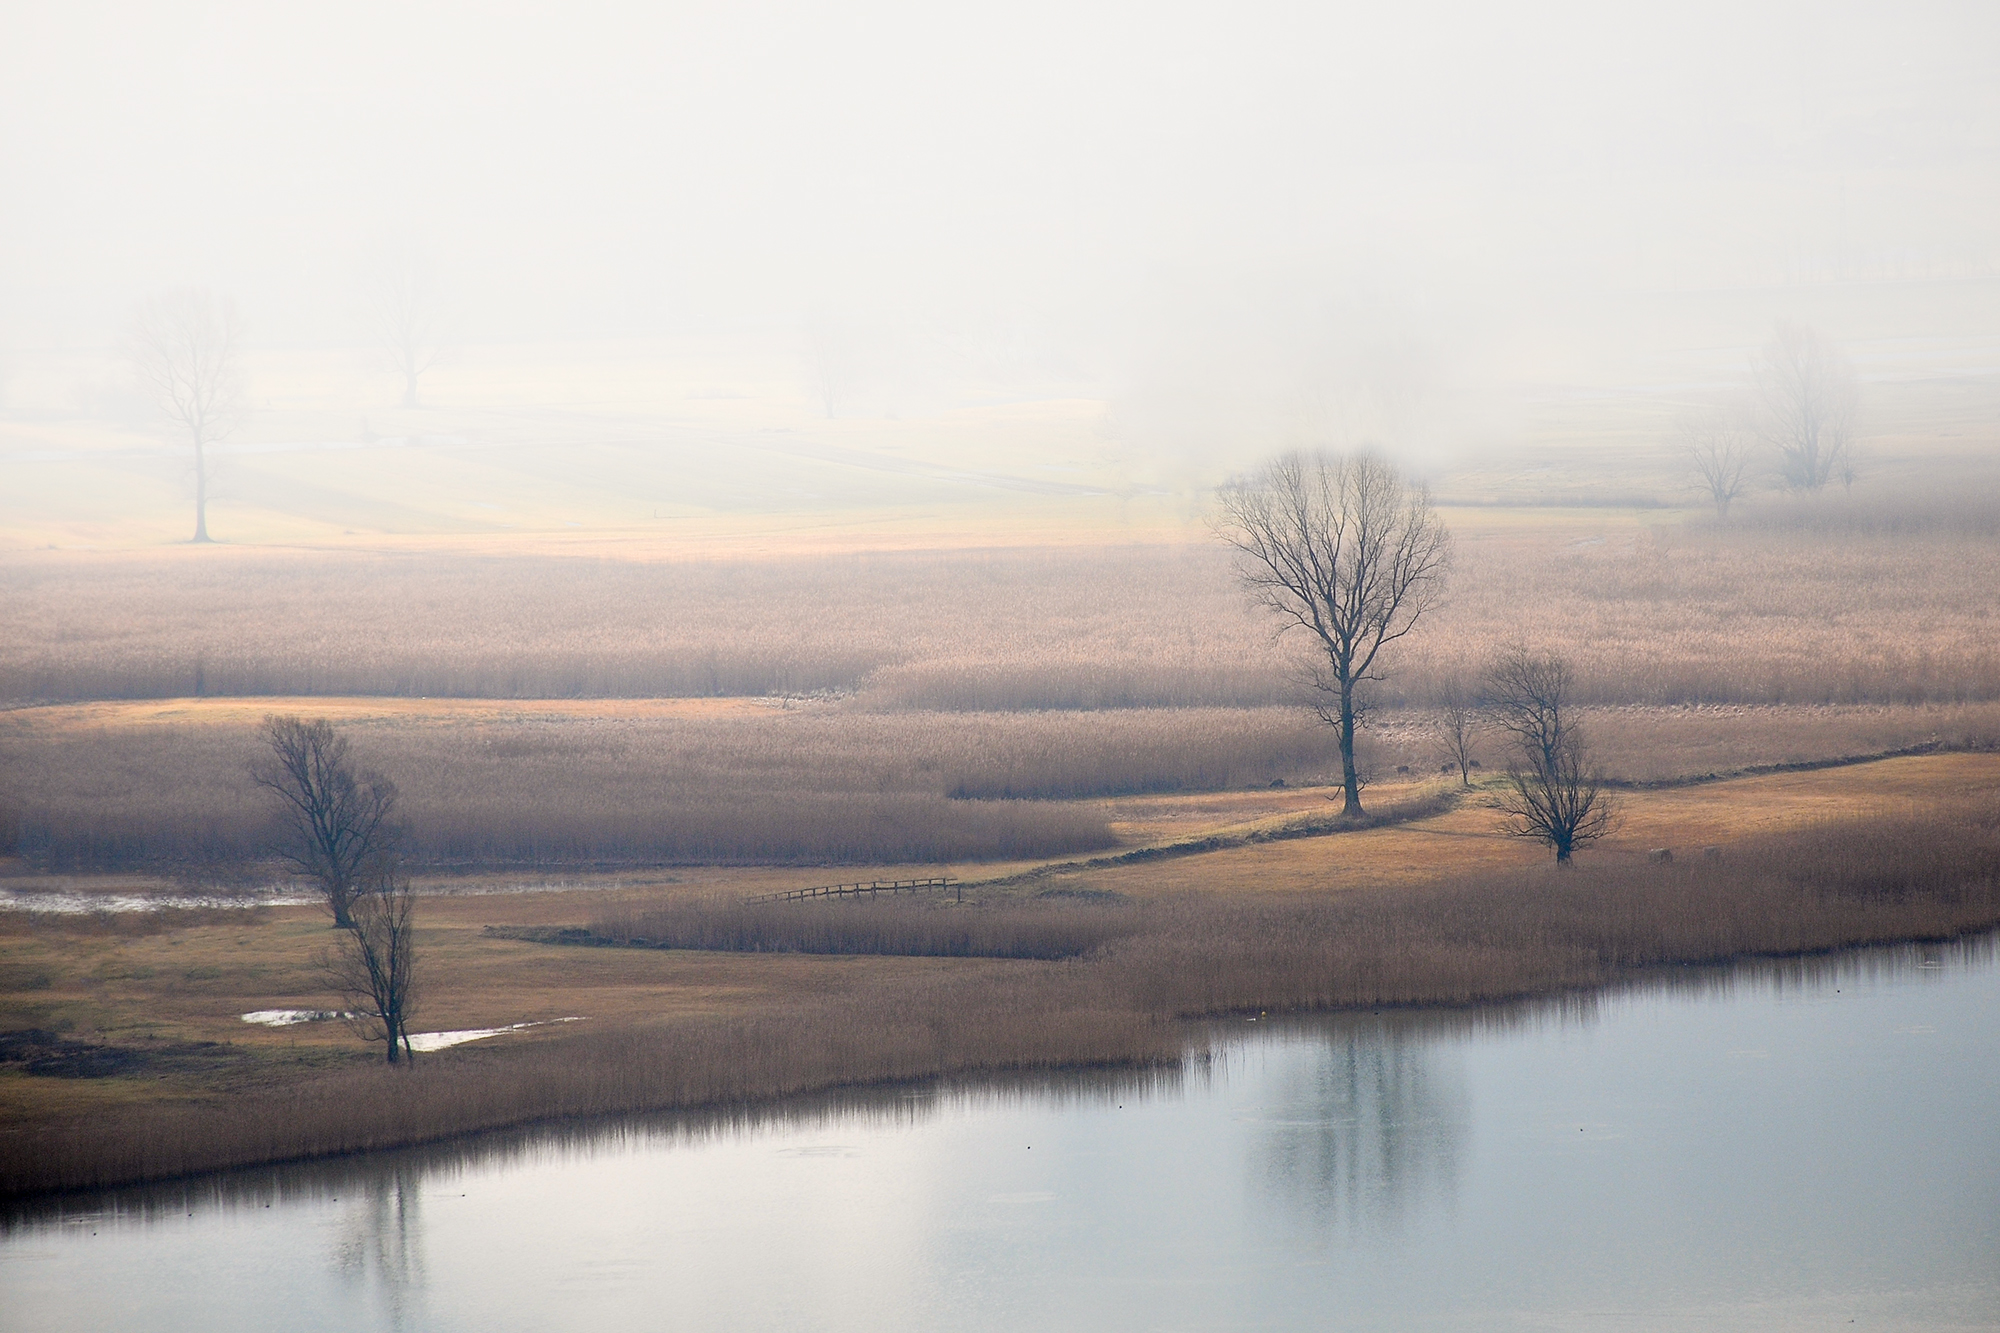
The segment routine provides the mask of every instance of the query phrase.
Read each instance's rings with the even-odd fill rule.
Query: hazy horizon
[[[1540,402],[1609,392],[1648,400],[1587,423],[1608,442],[1632,437],[1676,400],[1728,387],[1779,319],[1814,325],[1877,379],[1942,378],[1989,396],[2000,361],[2000,87],[2000,15],[1970,2],[1900,7],[1710,4],[1617,17],[1577,4],[1500,13],[1476,6],[1043,6],[945,13],[918,6],[536,7],[367,4],[319,13],[230,5],[16,5],[0,23],[0,423],[8,461],[172,443],[132,395],[117,353],[143,300],[191,286],[232,302],[242,317],[249,412],[233,447],[430,437],[541,448],[643,437],[695,454],[769,430],[814,430],[835,449],[912,452],[934,471],[1100,473],[1088,486],[1191,496],[1243,461],[1290,443],[1379,444],[1425,473],[1548,440]],[[397,416],[398,385],[371,350],[370,291],[389,271],[419,275],[449,356],[425,380],[423,421]],[[88,483],[37,474],[8,488],[76,499]],[[1877,432],[1907,431],[1901,401]]]

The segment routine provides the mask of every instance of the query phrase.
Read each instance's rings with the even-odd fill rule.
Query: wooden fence
[[[882,893],[899,894],[937,893],[949,890],[954,892],[957,901],[962,902],[962,883],[950,877],[931,877],[921,879],[899,880],[818,886],[749,897],[745,901],[751,904],[806,901],[811,899],[873,897]]]

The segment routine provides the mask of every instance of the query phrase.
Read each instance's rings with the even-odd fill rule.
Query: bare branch
[[[1496,725],[1515,739],[1519,756],[1508,772],[1509,789],[1501,799],[1501,809],[1512,818],[1507,832],[1552,847],[1558,864],[1568,864],[1574,851],[1604,836],[1614,826],[1615,808],[1589,761],[1572,702],[1573,676],[1566,662],[1555,654],[1536,654],[1518,645],[1505,651],[1490,669],[1487,678],[1488,704]]]
[[[433,268],[423,255],[414,251],[398,250],[384,253],[369,284],[369,319],[386,366],[403,379],[402,407],[418,407],[420,378],[440,360],[444,349],[442,301]]]
[[[160,296],[140,306],[126,349],[139,378],[153,396],[162,416],[187,436],[193,448],[196,485],[196,523],[192,542],[209,542],[205,511],[208,495],[207,449],[234,427],[240,407],[240,385],[237,362],[241,330],[233,306],[200,290],[181,290]]]
[[[1408,486],[1394,467],[1374,455],[1336,456],[1319,453],[1290,453],[1277,458],[1255,475],[1222,488],[1216,534],[1237,553],[1239,578],[1254,600],[1279,619],[1284,629],[1299,628],[1312,635],[1325,659],[1324,672],[1315,667],[1314,710],[1340,733],[1346,814],[1361,814],[1359,778],[1353,757],[1358,711],[1357,685],[1383,679],[1377,668],[1382,648],[1409,634],[1440,598],[1450,563],[1450,538],[1422,486]]]
[[[1809,329],[1780,323],[1759,358],[1752,374],[1762,408],[1761,434],[1778,454],[1781,480],[1789,489],[1815,494],[1834,478],[1850,484],[1853,476],[1853,435],[1857,422],[1859,398],[1858,381],[1848,359]]]
[[[271,754],[251,768],[252,781],[276,795],[286,836],[279,852],[296,873],[312,881],[326,899],[338,927],[352,927],[351,904],[365,885],[365,872],[392,856],[401,831],[395,821],[397,794],[394,784],[377,773],[354,769],[348,759],[348,743],[323,719],[307,722],[295,716],[266,716],[261,730]]]
[[[351,1023],[364,1040],[384,1041],[389,1064],[413,1057],[407,1026],[417,1004],[415,973],[415,896],[408,881],[396,875],[393,860],[376,860],[353,902],[353,926],[322,958],[322,968],[341,995]]]
[[[1678,426],[1684,452],[1699,485],[1715,505],[1719,516],[1726,516],[1730,506],[1746,489],[1750,465],[1755,454],[1754,440],[1737,414],[1719,406],[1684,418]]]
[[[1433,692],[1431,731],[1459,770],[1463,786],[1470,787],[1469,771],[1473,761],[1472,754],[1477,737],[1484,725],[1484,717],[1477,694],[1460,679],[1453,677],[1438,685]]]

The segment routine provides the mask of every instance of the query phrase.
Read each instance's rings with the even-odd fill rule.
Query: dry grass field
[[[8,1190],[83,1184],[418,1141],[547,1117],[722,1104],[868,1081],[1065,1064],[1173,1061],[1188,1050],[1187,1017],[1242,1009],[1481,1000],[1604,983],[1644,966],[1978,930],[1999,922],[2000,522],[1986,501],[1915,493],[1752,505],[1726,524],[1660,510],[1456,508],[1457,565],[1447,603],[1394,660],[1363,741],[1376,827],[1331,827],[1331,737],[1295,705],[1291,648],[1249,612],[1213,544],[938,549],[662,559],[652,549],[434,546],[9,552],[0,557],[0,889],[115,895],[268,885],[269,809],[246,775],[267,712],[327,717],[401,789],[421,898],[422,1030],[550,1023],[428,1058],[397,1084],[339,1023],[254,1028],[243,1012],[327,1006],[325,913],[297,906],[0,914],[0,1157]],[[1534,846],[1503,836],[1492,800],[1506,751],[1489,731],[1475,787],[1443,775],[1424,700],[1516,640],[1565,654],[1576,668],[1585,734],[1620,803],[1616,831],[1560,876]],[[829,881],[941,873],[961,879],[968,901],[754,909],[745,896]]]
[[[323,911],[305,907],[0,918],[0,1010],[18,1039],[0,1076],[0,1153],[7,1189],[70,1185],[411,1142],[548,1117],[736,1101],[854,1083],[970,1070],[1176,1059],[1189,1039],[1180,1018],[1241,1010],[1479,1000],[1598,984],[1646,966],[1911,937],[1946,937],[2000,922],[2000,757],[1947,754],[1631,793],[1622,838],[1558,873],[1522,844],[1497,837],[1476,793],[1450,812],[1401,825],[1087,870],[1011,867],[956,899],[746,910],[740,895],[772,884],[772,871],[712,871],[693,883],[609,884],[562,893],[432,893],[423,900],[424,1030],[450,1030],[579,1017],[427,1058],[402,1083],[383,1076],[338,1024],[255,1029],[237,1016],[255,1009],[330,1005],[314,961],[330,938]],[[1294,793],[1135,799],[1123,824],[1171,842],[1295,818]],[[544,943],[563,925],[626,947]],[[1684,853],[1665,866],[1633,853],[1666,841]]]
[[[184,548],[137,553],[15,552],[0,560],[0,585],[13,631],[0,644],[0,699],[21,701],[264,695],[534,698],[796,695],[835,691],[875,710],[956,711],[1267,705],[1290,697],[1290,649],[1244,606],[1221,551],[1199,545],[871,553],[713,562]],[[1811,507],[1766,504],[1725,525],[1638,512],[1541,516],[1467,510],[1450,513],[1459,553],[1448,602],[1403,655],[1381,701],[1415,702],[1438,676],[1475,670],[1502,644],[1522,637],[1570,656],[1586,699],[1598,704],[1786,703],[1945,703],[2000,699],[2000,516],[1986,503],[1921,494]]]
[[[772,864],[982,863],[1131,846],[1128,805],[1092,799],[1150,793],[1232,793],[1284,783],[1290,808],[1325,804],[1302,791],[1338,776],[1329,732],[1298,709],[1205,707],[1054,712],[881,712],[844,702],[701,700],[533,702],[272,698],[52,705],[0,713],[0,802],[10,813],[17,873],[144,871],[227,885],[249,879],[269,847],[270,804],[245,776],[259,749],[256,721],[271,710],[331,718],[351,736],[359,757],[399,783],[412,829],[408,854],[431,868],[596,867],[758,862]],[[1625,782],[1655,782],[1931,746],[1984,749],[2000,738],[2000,703],[1937,705],[1627,707],[1590,710],[1586,723],[1609,774]],[[1385,711],[1363,753],[1383,792],[1438,771],[1443,755],[1419,711]],[[1493,770],[1505,762],[1497,736],[1477,746]]]

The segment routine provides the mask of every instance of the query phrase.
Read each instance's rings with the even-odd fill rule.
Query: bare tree
[[[1372,455],[1344,456],[1298,452],[1280,456],[1250,478],[1223,487],[1217,534],[1238,553],[1240,577],[1257,602],[1281,618],[1283,629],[1302,628],[1313,636],[1325,662],[1313,664],[1316,711],[1337,730],[1343,766],[1344,815],[1362,814],[1354,748],[1361,684],[1384,679],[1377,669],[1382,648],[1409,633],[1440,597],[1450,562],[1450,536],[1432,508],[1426,488],[1408,485],[1394,466]]]
[[[1508,772],[1508,788],[1500,807],[1512,819],[1508,832],[1550,846],[1559,865],[1569,863],[1575,850],[1603,837],[1612,828],[1615,808],[1589,761],[1571,701],[1574,685],[1569,665],[1555,654],[1535,654],[1520,646],[1507,650],[1488,672],[1488,698],[1495,724],[1515,740],[1518,753]]]
[[[392,250],[382,255],[371,281],[369,316],[373,332],[388,367],[403,379],[402,408],[419,407],[419,381],[438,361],[444,349],[440,295],[432,267],[419,253]]]
[[[1483,724],[1481,704],[1476,692],[1455,676],[1434,687],[1431,700],[1432,714],[1430,729],[1459,771],[1463,786],[1470,788],[1469,772],[1475,739]]]
[[[253,781],[278,796],[286,834],[280,853],[295,871],[313,882],[327,901],[337,927],[354,928],[351,906],[393,852],[401,832],[394,818],[398,795],[394,784],[377,773],[352,767],[347,742],[323,719],[307,722],[297,716],[266,716],[261,730],[271,754],[252,768]]]
[[[140,306],[127,350],[141,380],[154,397],[160,414],[190,437],[194,453],[196,520],[192,542],[210,542],[205,520],[208,491],[207,450],[233,426],[239,406],[240,385],[237,362],[240,328],[233,306],[201,290],[181,290],[160,296]]]
[[[387,1063],[414,1057],[407,1026],[416,1009],[414,893],[408,880],[398,876],[392,855],[371,862],[360,888],[351,901],[352,926],[326,954],[321,965],[342,997],[349,1021],[365,1040],[385,1042]]]
[[[1778,454],[1780,477],[1790,490],[1817,494],[1829,480],[1839,479],[1850,485],[1853,478],[1853,438],[1859,403],[1858,381],[1850,363],[1837,349],[1806,328],[1780,323],[1755,365],[1753,377],[1762,411],[1762,433]]]
[[[1719,518],[1727,515],[1730,504],[1744,493],[1754,452],[1754,441],[1737,414],[1724,407],[1715,407],[1684,418],[1679,425],[1679,432],[1689,464],[1700,487],[1715,505]]]
[[[849,399],[856,381],[857,362],[854,332],[831,310],[823,307],[814,310],[808,319],[806,332],[812,379],[827,419],[832,420]]]

